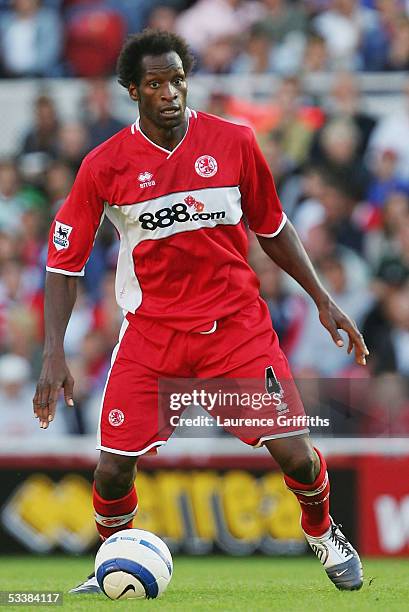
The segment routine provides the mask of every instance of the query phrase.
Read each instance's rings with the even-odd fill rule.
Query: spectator
[[[70,167],[73,173],[77,172],[86,153],[90,150],[89,139],[89,135],[86,127],[83,123],[74,121],[62,124],[58,133],[57,142],[57,150],[58,158]]]
[[[104,0],[104,5],[115,10],[120,12],[127,26],[127,32],[130,34],[140,31],[147,26],[156,27],[149,23],[150,16],[157,7],[173,8],[179,10],[187,3],[183,0]],[[84,1],[89,3],[89,0]]]
[[[21,154],[36,153],[44,153],[51,157],[55,157],[56,147],[56,136],[59,126],[59,121],[56,108],[53,99],[46,94],[40,94],[36,99],[34,103],[34,124],[25,137],[22,145]]]
[[[282,148],[280,136],[273,132],[269,137],[260,139],[261,148],[273,176],[278,192],[280,192],[280,199],[286,211],[286,214],[291,216],[291,209],[287,206],[285,206],[282,193],[286,184],[292,168],[291,162],[287,159],[285,153]]]
[[[275,69],[275,57],[272,43],[267,33],[257,24],[252,27],[248,35],[245,47],[232,64],[232,72],[240,74],[260,74],[273,72]]]
[[[337,235],[343,228],[326,221],[326,211],[321,202],[307,201],[299,209],[294,220],[294,225],[300,233],[305,247],[313,263],[317,266],[327,258],[335,256],[342,259],[347,282],[348,290],[358,292],[367,286],[369,273],[368,265],[359,254],[348,246],[341,243]]]
[[[5,350],[21,356],[28,360],[31,360],[34,369],[41,354],[38,352],[40,338],[39,333],[40,328],[38,318],[38,312],[31,306],[17,304],[8,307],[4,321],[5,333],[2,339],[2,345]]]
[[[298,343],[292,354],[291,362],[296,371],[313,368],[319,376],[325,376],[334,377],[341,376],[353,366],[353,359],[333,344],[329,343],[327,332],[321,327],[317,317],[315,304],[309,301]],[[359,292],[359,299],[357,299],[356,289],[348,283],[348,277],[346,263],[341,251],[335,250],[332,255],[321,260],[319,266],[323,282],[338,302],[343,310],[347,311],[359,326],[370,305],[371,299],[367,289],[364,285]],[[321,358],[325,354],[325,359]]]
[[[390,257],[400,256],[401,251],[398,238],[400,229],[406,226],[409,222],[409,200],[408,193],[404,191],[396,189],[387,196],[382,210],[378,210],[378,214],[375,218],[375,222],[368,232],[366,239],[366,252],[367,258],[374,269],[378,269],[379,265],[385,258]]]
[[[385,70],[388,60],[389,53],[397,32],[399,22],[404,16],[404,3],[400,0],[374,0],[374,5],[371,12],[372,19],[366,32],[363,32],[360,51],[363,64],[362,69],[370,71],[380,71]],[[401,44],[399,43],[396,48],[401,49]]]
[[[2,231],[0,229],[0,269],[1,271],[2,264],[9,260],[13,259],[18,252],[18,246],[19,244],[18,237],[15,233],[11,234],[10,232]]]
[[[10,77],[35,77],[56,76],[59,71],[59,60],[61,48],[62,35],[60,18],[55,10],[41,7],[41,0],[14,0],[13,8],[1,15],[0,23],[1,59],[5,76]]]
[[[20,181],[20,177],[15,163],[11,160],[6,159],[0,162],[0,230],[14,232],[18,231],[21,223],[22,214],[26,207],[26,203]]]
[[[383,436],[389,437],[396,436],[400,437],[409,435],[409,391],[407,378],[394,373],[385,372],[372,380],[368,388],[368,392],[364,406],[365,411],[361,419],[362,423],[360,432],[362,436],[378,437]]]
[[[33,208],[25,210],[22,216],[22,222],[18,234],[20,244],[21,260],[25,266],[32,268],[33,274],[38,273],[39,262],[43,245],[44,239],[48,232],[48,215],[46,218],[39,209]]]
[[[123,16],[116,6],[110,8],[107,4],[98,2],[86,4],[67,14],[65,21],[65,55],[67,70],[72,76],[91,78],[108,76],[114,72],[117,58],[125,38],[127,25]]]
[[[240,35],[264,13],[259,3],[240,0],[198,0],[195,4],[178,16],[176,23],[176,31],[190,42],[191,47],[200,56],[205,50],[209,51],[210,46],[219,39],[222,38]]]
[[[376,120],[368,113],[363,108],[363,104],[361,99],[359,83],[356,74],[349,72],[342,72],[335,74],[331,89],[330,102],[330,114],[338,116],[348,118],[354,123],[360,134],[360,138],[358,154],[364,154],[371,134],[376,124]]]
[[[306,201],[311,200],[313,209],[318,212],[319,220],[323,219],[323,208],[320,202],[325,184],[325,172],[323,168],[317,165],[311,164],[305,164],[299,171],[286,176],[280,186],[280,199],[287,214],[292,220],[298,213],[300,208]],[[306,220],[305,219],[297,231],[303,231],[303,226]]]
[[[84,102],[84,122],[88,132],[88,148],[92,149],[106,140],[125,127],[125,124],[113,115],[111,90],[107,81],[103,79],[96,79],[89,82],[87,91]]]
[[[230,72],[231,67],[236,51],[235,43],[233,38],[229,36],[223,36],[214,41],[212,44],[202,51],[198,64],[198,72],[208,74],[222,74]]]
[[[69,358],[69,367],[76,381],[76,395],[74,412],[70,410],[68,421],[70,432],[75,434],[94,433],[98,425],[99,409],[95,404],[95,413],[90,410],[89,397],[101,397],[105,380],[109,369],[109,356],[113,347],[106,344],[103,334],[97,330],[90,330],[85,334],[80,343],[78,351]]]
[[[303,94],[301,81],[296,76],[290,76],[281,79],[275,88],[270,100],[263,103],[258,103],[221,92],[225,96],[224,113],[231,117],[237,117],[240,123],[252,126],[261,138],[267,136],[279,128],[281,124],[290,125],[292,120],[297,122],[296,128],[301,127],[307,134],[307,138],[301,138],[300,143],[294,142],[294,149],[304,151],[304,144],[310,142],[309,133],[314,131],[322,125],[323,115],[321,109],[310,104]]]
[[[51,215],[55,214],[65,199],[68,195],[74,181],[75,175],[71,165],[62,161],[56,160],[49,166],[45,175],[44,188],[48,200],[50,216]]]
[[[252,126],[252,124],[243,116],[238,113],[235,113],[233,108],[236,103],[230,95],[218,90],[215,90],[210,93],[205,110],[207,113],[216,115],[238,124]]]
[[[407,71],[409,68],[409,17],[402,17],[397,21],[394,35],[389,48],[384,68],[389,71]]]
[[[260,293],[262,297],[266,302],[276,331],[283,349],[290,358],[293,347],[298,343],[307,307],[305,298],[298,295],[294,295],[289,292],[285,285],[284,276],[281,270],[277,266],[276,267],[262,250],[256,241],[251,244],[249,260],[258,277],[260,284]]]
[[[328,122],[322,130],[318,142],[318,148],[321,152],[321,156],[317,160],[331,175],[339,177],[339,181],[344,181],[345,191],[348,191],[351,197],[358,201],[362,199],[366,193],[369,183],[369,173],[359,154],[360,134],[353,121],[349,119],[338,118]]]
[[[266,8],[266,15],[263,16],[262,25],[266,32],[274,43],[283,43],[287,37],[296,33],[305,34],[307,27],[307,22],[306,15],[303,9],[303,2],[297,1],[290,3],[283,0],[264,0],[263,4]]]
[[[30,365],[27,359],[14,354],[4,354],[0,358],[0,436],[7,439],[14,438],[31,440],[33,436],[38,437],[44,434],[39,427],[37,421],[33,418],[32,405],[32,399],[34,392],[34,385],[30,378]],[[64,432],[64,424],[62,419],[57,419],[53,428],[52,436],[58,435]]]
[[[40,272],[28,267],[22,260],[15,257],[4,262],[3,263],[0,270],[0,306],[3,310],[13,306],[25,305],[28,309],[31,307],[33,298],[38,288],[40,280],[39,276]]]
[[[321,199],[321,203],[325,211],[325,219],[334,234],[337,244],[342,245],[354,251],[358,254],[363,254],[364,246],[364,235],[357,219],[353,214],[355,208],[357,204],[356,184],[348,185],[347,181],[347,172],[344,173],[327,173],[325,180],[325,185]]]
[[[409,178],[409,79],[406,79],[402,91],[402,95],[401,108],[392,113],[385,114],[379,121],[370,138],[368,146],[368,152],[370,161],[375,156],[381,154],[384,150],[395,151],[397,158],[397,163],[396,172],[400,179],[407,181]]]
[[[359,45],[362,34],[369,29],[373,21],[373,17],[372,12],[367,9],[360,6],[359,0],[333,0],[328,9],[324,11],[314,19],[313,24],[317,31],[326,41],[329,51],[331,59],[335,67],[347,69],[354,69],[358,68],[360,64],[359,51]]]
[[[405,183],[400,180],[396,172],[396,168],[397,156],[395,152],[390,150],[386,150],[382,152],[380,150],[377,155],[372,158],[372,165],[370,169],[372,174],[367,195],[367,199],[374,208],[383,208],[386,200],[391,193],[398,190],[401,186],[404,187]]]
[[[43,273],[29,265],[24,265],[22,261],[16,258],[16,252],[13,259],[3,261],[0,270],[0,346],[2,350],[21,355],[28,359],[33,359],[35,349],[40,339],[41,327],[41,322],[38,315],[38,308],[41,303],[37,299],[39,286],[43,277]]]
[[[264,5],[267,10],[261,21],[257,22],[256,26],[259,32],[259,38],[262,32],[269,41],[270,40],[272,51],[270,58],[270,65],[279,73],[284,76],[293,75],[299,71],[302,59],[305,43],[305,32],[307,23],[305,14],[302,8],[302,2],[295,2],[288,6],[288,3],[281,0],[264,0]]]
[[[358,82],[356,76],[348,71],[335,74],[326,106],[326,120],[324,126],[316,134],[312,146],[311,153],[315,160],[322,154],[319,141],[321,136],[321,132],[332,119],[340,118],[353,122],[359,133],[359,138],[357,142],[357,156],[362,156],[365,154],[370,136],[376,124],[375,119],[363,110],[361,106],[360,94]]]
[[[270,114],[273,121],[272,132],[280,138],[283,152],[290,164],[295,168],[305,162],[310,148],[314,132],[320,125],[322,120],[321,111],[305,103],[302,94],[302,88],[300,80],[295,77],[288,77],[281,80],[273,99],[273,104]]]
[[[67,355],[71,358],[77,356],[79,348],[89,330],[92,329],[94,321],[93,312],[93,307],[88,295],[86,293],[82,284],[79,287],[77,300],[69,323],[66,332],[64,342],[64,348]]]
[[[303,55],[300,70],[304,75],[308,75],[328,71],[330,68],[330,60],[327,45],[325,38],[314,32],[309,34],[305,42],[305,46],[303,50]]]
[[[384,262],[379,269],[377,275],[377,282],[374,286],[374,291],[377,296],[377,300],[365,320],[363,326],[363,333],[367,340],[370,353],[369,365],[374,376],[387,372],[398,372],[409,376],[409,269],[397,259]]]
[[[380,77],[376,95],[371,93],[371,80],[358,78],[358,69],[407,70],[409,25],[400,0],[376,0],[359,4],[350,0],[316,0],[285,2],[281,0],[200,0],[196,2],[148,0],[104,0],[103,4],[98,0],[88,14],[87,26],[94,24],[91,13],[105,7],[130,16],[126,25],[132,30],[132,21],[168,31],[184,27],[198,57],[199,72],[210,74],[236,73],[232,81],[202,78],[191,84],[192,107],[207,111],[253,128],[273,174],[287,215],[293,220],[310,255],[328,287],[354,316],[365,319],[364,331],[373,355],[369,364],[376,377],[383,372],[408,372],[408,336],[407,309],[409,272],[409,81],[404,85],[401,109],[395,112],[393,85],[400,75],[392,75],[386,87]],[[27,89],[27,106],[35,109],[32,125],[24,136],[17,159],[0,160],[0,353],[19,355],[37,367],[42,334],[43,274],[49,216],[55,213],[71,188],[77,168],[86,152],[123,127],[111,97],[110,81],[98,77],[90,81],[78,108],[67,81],[53,90],[53,98],[43,88],[31,103],[31,90]],[[118,245],[111,226],[103,223],[91,256],[67,341],[70,363],[78,383],[76,402],[81,405],[67,425],[71,433],[91,431],[90,421],[98,421],[101,383],[122,317],[113,298],[112,285]],[[317,376],[353,375],[348,358],[344,360],[325,334],[315,337],[315,310],[284,277],[260,257],[257,241],[252,242],[250,256],[281,341],[299,371]],[[85,58],[80,45],[76,58],[87,68],[97,66]],[[323,24],[329,29],[307,29],[307,12],[314,25]],[[356,72],[334,72],[334,67],[352,66]],[[269,75],[249,83],[243,75]],[[99,30],[98,45],[107,43],[103,28]],[[388,112],[377,120],[387,96]],[[0,24],[0,45],[4,44],[4,24]],[[116,29],[115,45],[121,40],[122,29]],[[63,14],[77,15],[79,4]],[[29,39],[21,47],[25,53],[32,45]],[[61,109],[61,122],[56,110],[55,99]],[[328,358],[324,364],[319,361],[323,351]],[[408,405],[399,402],[399,415]],[[326,95],[318,107],[320,90]],[[348,20],[347,15],[359,16],[355,22]],[[26,23],[14,31],[29,30]],[[38,2],[36,14],[45,11]],[[374,115],[362,103],[368,101]],[[384,403],[374,408],[382,413]],[[4,15],[18,14],[16,8]],[[87,47],[92,57],[96,49]],[[112,56],[107,65],[112,71]]]
[[[176,27],[177,12],[174,7],[165,5],[159,5],[151,10],[148,19],[147,26],[150,28],[159,30],[163,31],[174,32]]]

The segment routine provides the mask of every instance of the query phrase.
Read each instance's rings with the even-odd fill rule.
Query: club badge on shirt
[[[210,178],[214,176],[217,172],[218,166],[217,162],[215,158],[209,155],[203,155],[196,160],[195,165],[196,173],[205,178]]]
[[[57,220],[56,219],[55,224],[53,238],[53,242],[57,250],[62,250],[68,248],[70,243],[69,241],[69,237],[71,233],[73,228],[70,226],[62,223]]]

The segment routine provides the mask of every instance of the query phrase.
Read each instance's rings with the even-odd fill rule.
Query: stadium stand
[[[408,256],[409,185],[407,172],[409,117],[407,68],[407,8],[397,1],[386,16],[383,3],[213,0],[153,2],[59,1],[20,0],[0,3],[0,56],[4,79],[0,83],[0,109],[5,120],[0,156],[0,354],[21,354],[31,365],[32,380],[37,376],[43,326],[41,317],[46,239],[50,219],[68,192],[84,153],[133,119],[136,110],[114,81],[116,55],[130,27],[165,26],[187,35],[198,60],[190,91],[190,105],[254,127],[271,168],[286,212],[297,227],[312,258],[326,284],[367,333],[372,355],[369,368],[376,377],[409,375]],[[85,412],[67,416],[66,428],[71,434],[92,432],[96,408],[120,317],[110,294],[118,244],[111,228],[104,222],[88,265],[93,281],[85,280],[67,338],[73,368],[83,373],[79,395]],[[277,270],[268,270],[253,240],[250,258],[261,279],[261,288],[292,365],[298,375],[341,377],[356,377],[356,370],[347,355],[340,355],[313,321],[311,303]],[[17,15],[26,10],[25,27],[31,31],[44,19],[54,20],[46,39],[53,51],[32,47],[32,66],[13,67],[8,63],[10,36],[15,36],[17,48],[22,49]],[[200,26],[217,10],[230,15],[229,27],[208,36]],[[325,345],[325,365],[317,358]],[[402,392],[401,383],[396,382],[396,392]],[[59,79],[23,77],[46,77],[60,75]]]

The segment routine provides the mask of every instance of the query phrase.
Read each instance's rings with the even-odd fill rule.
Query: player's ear
[[[138,102],[139,101],[138,88],[136,84],[135,83],[131,83],[128,88],[129,95],[132,100],[136,102]]]

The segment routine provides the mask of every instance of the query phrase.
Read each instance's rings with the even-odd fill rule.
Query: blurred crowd
[[[211,91],[202,109],[253,128],[273,174],[284,209],[296,227],[323,282],[339,304],[360,325],[371,353],[367,371],[354,365],[353,359],[335,345],[321,326],[311,300],[263,254],[254,236],[250,236],[250,262],[259,276],[261,289],[282,345],[298,378],[313,380],[334,378],[356,386],[357,393],[362,380],[372,376],[360,401],[365,414],[354,422],[354,434],[409,434],[409,102],[409,78],[403,76],[396,112],[377,116],[368,113],[361,97],[357,70],[405,70],[409,56],[408,3],[391,0],[356,1],[348,0],[289,2],[278,1],[200,0],[196,2],[156,2],[152,0],[78,1],[0,0],[0,37],[3,76],[84,75],[89,79],[74,121],[61,119],[56,102],[46,89],[40,90],[32,108],[31,126],[16,143],[14,155],[0,160],[0,423],[3,435],[43,435],[28,409],[42,362],[44,271],[49,224],[70,189],[84,154],[123,127],[111,98],[111,81],[100,75],[112,73],[114,62],[98,75],[84,74],[74,60],[76,47],[69,42],[74,22],[106,12],[123,20],[119,47],[126,32],[148,25],[174,30],[186,36],[196,53],[198,72],[277,73],[280,79],[269,100],[251,102],[228,92],[228,86]],[[114,281],[118,242],[112,227],[104,221],[87,266],[65,341],[67,358],[75,380],[75,409],[64,409],[49,432],[94,433],[102,391],[122,317],[114,299]],[[323,97],[307,95],[303,78],[307,72],[324,70],[332,74],[330,90]]]
[[[117,55],[126,36],[147,26],[177,32],[188,39],[197,60],[197,71],[203,73],[275,73],[283,75],[341,69],[371,71],[401,71],[409,69],[409,0],[0,0],[0,64],[2,77],[47,77],[64,76],[95,77],[113,74]]]

